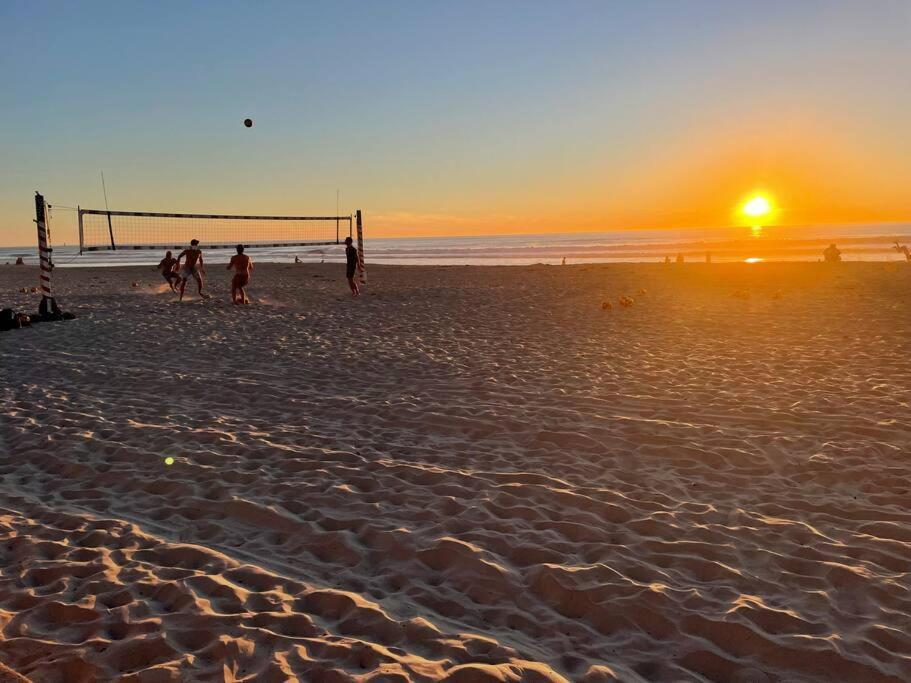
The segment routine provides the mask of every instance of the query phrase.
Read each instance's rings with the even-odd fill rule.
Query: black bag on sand
[[[0,331],[5,331],[20,328],[22,325],[18,315],[10,308],[7,308],[0,310]]]
[[[38,314],[31,316],[31,322],[33,323],[56,322],[54,321],[72,320],[76,318],[75,314],[69,312],[61,311],[55,301],[51,300],[52,305],[45,304],[43,301]]]
[[[62,319],[61,315],[61,311],[54,297],[43,296],[39,308],[39,316],[46,319],[53,320],[58,320]],[[50,318],[47,316],[59,316]]]
[[[71,320],[75,318],[74,314],[61,311],[57,303],[55,298],[51,297],[43,296],[39,308],[38,316],[32,316],[32,322],[51,322],[65,320]]]

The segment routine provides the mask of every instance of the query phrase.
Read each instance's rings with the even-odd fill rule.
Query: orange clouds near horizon
[[[456,212],[380,211],[368,217],[375,236],[429,236],[738,226],[748,222],[739,210],[746,198],[760,192],[774,197],[776,225],[800,225],[903,222],[911,220],[911,168],[903,156],[905,149],[890,147],[888,139],[878,142],[876,135],[858,135],[850,125],[836,121],[827,123],[807,115],[772,115],[767,112],[751,121],[732,121],[726,125],[710,124],[655,142],[618,171],[606,158],[601,170],[596,159],[582,178],[570,178],[562,183],[529,187],[525,195],[514,190],[500,200],[512,203],[491,207],[491,211]]]

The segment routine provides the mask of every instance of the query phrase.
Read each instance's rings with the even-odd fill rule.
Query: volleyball
[[[253,120],[247,117],[244,121],[244,125],[249,128],[253,126]]]

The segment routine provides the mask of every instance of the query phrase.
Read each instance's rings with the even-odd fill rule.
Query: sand
[[[57,269],[59,298],[79,319],[0,334],[3,417],[0,439],[0,662],[32,681],[720,681],[909,681],[911,673],[911,268],[898,263],[489,267],[373,267],[364,297],[349,299],[339,265],[261,265],[255,273],[249,307],[227,302],[228,273],[212,268],[215,298],[176,303],[151,268]],[[0,267],[0,295],[7,305],[35,308],[33,267]]]

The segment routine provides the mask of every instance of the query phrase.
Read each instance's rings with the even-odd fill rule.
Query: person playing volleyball
[[[180,294],[179,301],[183,298],[186,285],[191,276],[196,280],[199,295],[203,298],[209,298],[208,295],[203,293],[203,275],[205,274],[204,263],[202,253],[198,246],[200,241],[194,238],[190,243],[190,247],[182,251],[177,258],[177,263],[182,281],[180,285]],[[180,261],[186,256],[184,266],[180,269]]]
[[[236,248],[237,254],[231,257],[227,270],[234,269],[235,273],[231,282],[231,295],[233,304],[248,304],[249,300],[246,295],[245,288],[249,282],[253,267],[252,259],[248,256],[244,254],[244,246],[240,244]]]
[[[163,277],[168,283],[172,291],[177,292],[177,287],[181,281],[180,275],[176,272],[177,268],[177,259],[174,259],[171,251],[167,251],[164,258],[160,261],[157,267],[161,272]]]

